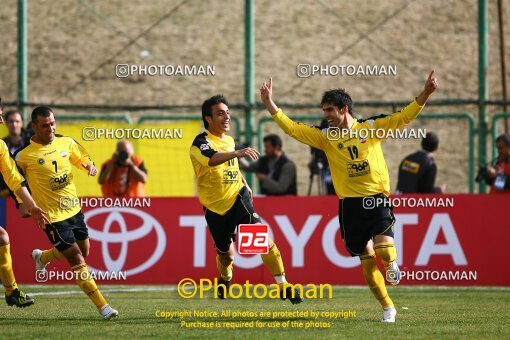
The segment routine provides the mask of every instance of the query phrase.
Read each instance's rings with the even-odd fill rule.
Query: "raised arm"
[[[402,128],[408,124],[419,115],[430,95],[437,89],[438,85],[437,79],[434,75],[435,71],[432,70],[426,81],[422,91],[415,100],[402,110],[396,113],[378,119],[374,119],[374,128],[377,129],[393,130]]]
[[[433,69],[427,79],[423,90],[416,99],[418,105],[423,106],[426,102],[431,94],[437,89],[438,85],[437,79],[434,75],[435,71]]]
[[[286,134],[303,143],[322,150],[327,143],[326,136],[319,129],[305,125],[305,124],[295,122],[285,115],[282,110],[277,107],[272,98],[272,89],[273,87],[272,78],[270,78],[268,83],[264,83],[260,89],[261,99],[267,109],[273,118]]]

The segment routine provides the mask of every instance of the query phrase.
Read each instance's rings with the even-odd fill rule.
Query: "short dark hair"
[[[503,134],[499,136],[498,136],[496,140],[496,143],[500,141],[502,141],[506,146],[510,146],[510,135],[508,134]]]
[[[212,108],[214,105],[222,103],[228,106],[228,102],[226,98],[222,95],[220,94],[212,97],[204,101],[202,105],[202,118],[204,126],[207,130],[208,126],[208,123],[205,118],[207,116],[211,116],[212,118]]]
[[[263,138],[263,143],[270,142],[273,147],[277,147],[278,145],[281,149],[282,147],[282,142],[281,138],[278,135],[273,134],[267,135]]]
[[[44,106],[37,106],[32,112],[31,116],[31,120],[33,123],[37,123],[38,116],[47,117],[49,117],[51,113],[53,113],[53,112],[51,109],[51,108]]]
[[[438,138],[437,134],[436,134],[432,132],[427,132],[425,138],[422,139],[421,145],[423,149],[429,152],[432,152],[436,150],[438,146],[439,142],[439,138]]]
[[[352,99],[348,93],[343,89],[335,89],[324,92],[321,102],[321,106],[329,102],[340,109],[347,105],[349,114],[353,115],[352,111],[353,105]]]
[[[23,116],[21,112],[17,110],[9,110],[11,111],[7,111],[4,115],[4,120],[7,121],[8,121],[9,117],[14,114],[19,114],[21,118],[22,122],[23,122]]]

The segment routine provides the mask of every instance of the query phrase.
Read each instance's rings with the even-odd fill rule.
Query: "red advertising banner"
[[[399,265],[404,275],[400,284],[467,285],[510,285],[510,273],[497,266],[505,256],[507,229],[510,225],[507,210],[510,206],[510,197],[502,195],[458,195],[442,196],[428,195],[424,196],[395,196],[393,200],[396,222],[394,228]],[[89,229],[91,249],[86,261],[90,268],[98,271],[98,282],[117,284],[177,284],[182,278],[213,278],[218,275],[215,262],[215,248],[208,231],[201,206],[196,198],[154,198],[146,200],[151,207],[125,207],[119,208],[83,207]],[[322,283],[352,285],[364,284],[359,259],[348,256],[340,236],[338,217],[338,201],[335,196],[323,197],[273,197],[255,198],[255,208],[265,223],[270,226],[270,232],[282,254],[288,281],[296,283]],[[18,283],[51,282],[64,284],[62,277],[36,277],[34,261],[29,257],[33,249],[49,249],[51,245],[43,231],[39,230],[31,219],[21,219],[11,200],[6,207],[6,229],[9,233],[15,273]],[[234,282],[272,283],[273,279],[258,255],[235,255]],[[47,266],[48,272],[64,271],[69,268],[64,259]]]

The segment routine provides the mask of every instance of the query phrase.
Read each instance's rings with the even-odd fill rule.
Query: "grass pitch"
[[[173,286],[102,286],[102,291],[111,305],[119,311],[120,317],[110,322],[103,321],[87,297],[74,286],[25,286],[21,288],[34,296],[36,302],[32,307],[20,308],[0,306],[0,322],[3,338],[143,338],[151,337],[162,338],[253,338],[260,339],[266,336],[275,339],[336,338],[341,337],[390,338],[510,338],[509,318],[510,304],[510,288],[452,288],[430,287],[389,287],[389,292],[396,305],[398,312],[396,324],[380,324],[381,309],[366,287],[334,287],[332,299],[307,300],[299,305],[291,305],[288,301],[245,299],[216,300],[210,295],[203,299],[182,299]],[[162,318],[157,316],[164,312],[179,312],[190,311],[191,317]],[[287,311],[309,313],[308,317],[298,316],[273,316],[273,312],[283,312]],[[352,312],[345,318],[330,318],[321,312]],[[213,328],[192,327],[196,321],[212,324]],[[192,316],[196,313],[217,312],[218,316]],[[323,315],[315,319],[310,316],[312,311]],[[236,313],[244,312],[245,316],[231,317]],[[231,315],[221,317],[221,312]],[[257,316],[246,316],[247,312]]]

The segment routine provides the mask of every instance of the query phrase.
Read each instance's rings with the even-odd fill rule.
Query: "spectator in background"
[[[8,136],[4,137],[3,140],[6,144],[8,149],[11,156],[18,150],[29,144],[31,135],[27,133],[25,129],[23,129],[23,119],[22,115],[19,111],[15,110],[11,110],[6,112],[2,117],[6,124],[9,133]],[[2,176],[0,176],[0,197],[5,197],[9,195],[9,189],[4,180]]]
[[[433,152],[437,151],[439,147],[439,140],[437,135],[432,132],[428,132],[421,143],[422,149],[405,157],[402,161],[399,168],[397,189],[397,193],[444,193],[446,189],[446,184],[439,187],[434,186],[436,177],[437,169],[433,156]]]
[[[494,162],[496,163],[494,167],[488,165],[487,172],[487,181],[490,186],[490,193],[510,193],[510,134],[502,134],[496,139],[496,143],[498,154],[497,160]]]
[[[7,146],[11,155],[13,155],[17,150],[22,148],[30,143],[30,137],[26,131],[23,127],[23,118],[20,112],[15,110],[11,110],[6,112],[3,118],[6,123],[8,129],[9,135],[3,138],[3,139]]]
[[[324,151],[310,146],[312,158],[308,165],[310,172],[308,194],[310,197],[314,178],[316,174],[319,178],[319,195],[335,195],[335,189],[333,185],[331,174],[328,161]],[[319,125],[320,130],[327,129],[329,126],[327,119],[323,119]]]
[[[144,186],[147,181],[147,170],[144,165],[142,158],[138,156],[134,155],[134,149],[132,143],[128,141],[120,141],[117,145],[117,149],[112,158],[104,163],[102,166],[99,178],[99,182],[102,186],[102,192],[105,197],[141,197],[145,196],[145,190]]]
[[[240,162],[241,169],[250,172],[255,172],[259,182],[259,186],[262,194],[267,195],[297,195],[297,184],[296,167],[293,161],[288,158],[282,150],[282,141],[280,137],[271,133],[263,138],[265,153],[260,159],[248,165]]]

